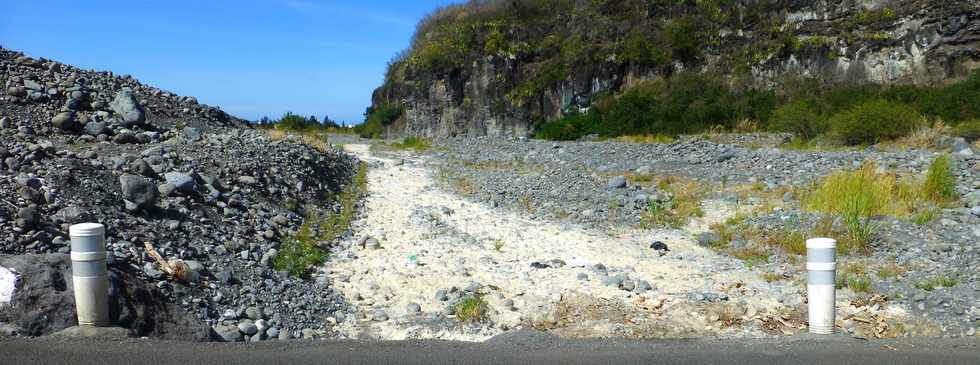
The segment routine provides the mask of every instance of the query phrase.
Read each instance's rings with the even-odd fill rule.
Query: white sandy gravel
[[[643,309],[650,303],[666,302],[665,308],[658,316],[651,313],[643,321],[678,327],[678,335],[691,332],[724,332],[704,322],[703,303],[691,304],[687,297],[690,292],[724,292],[755,312],[780,307],[772,293],[788,289],[779,284],[768,284],[737,260],[697,246],[688,231],[626,229],[616,233],[595,231],[570,224],[527,219],[517,213],[470,202],[454,194],[436,188],[430,170],[419,156],[399,166],[391,159],[371,155],[367,145],[345,145],[346,149],[367,161],[380,161],[384,166],[369,170],[365,218],[355,224],[355,240],[343,244],[347,254],[333,254],[325,267],[340,289],[367,318],[345,322],[340,328],[347,336],[386,339],[426,338],[481,341],[510,328],[551,316],[555,306],[563,297],[582,296],[620,301],[631,307]],[[491,307],[492,326],[479,329],[432,329],[406,316],[408,303],[419,303],[424,313],[442,313],[447,303],[435,300],[435,291],[453,286],[465,289],[472,281],[491,287],[486,297]],[[480,245],[469,245],[449,237],[432,237],[424,226],[412,224],[411,213],[422,206],[448,207],[455,212],[449,215],[441,214],[439,219],[477,239]],[[640,295],[604,285],[590,267],[598,262],[610,269],[610,275],[624,271],[631,279],[649,281],[657,289]],[[370,234],[381,241],[382,250],[366,250],[356,246],[357,239]],[[561,268],[533,269],[531,262],[559,259],[569,264]],[[664,258],[648,247],[653,240],[666,241],[671,251]],[[383,322],[370,321],[375,308],[383,308],[391,319]],[[596,322],[594,336],[613,334],[617,329],[605,330]],[[511,311],[500,304],[506,299],[512,299],[517,310]],[[701,230],[706,228],[706,222],[691,223],[688,229]],[[577,273],[589,274],[589,281],[577,280]],[[501,251],[494,250],[496,240],[504,242]],[[377,230],[383,230],[385,237],[377,237]],[[340,277],[349,277],[349,282],[341,282]]]

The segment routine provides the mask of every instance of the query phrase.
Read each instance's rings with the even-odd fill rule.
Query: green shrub
[[[922,118],[916,110],[907,105],[895,103],[879,99],[862,103],[833,116],[830,122],[833,134],[843,143],[848,145],[867,144],[873,144],[880,141],[889,140],[909,135],[921,124]]]
[[[474,295],[462,299],[454,305],[454,313],[457,319],[462,322],[483,322],[487,320],[488,309],[488,305],[482,296]]]
[[[313,215],[308,217],[297,233],[284,239],[279,248],[279,253],[272,261],[273,268],[278,271],[285,271],[294,276],[303,277],[311,268],[324,262],[328,255],[327,251],[319,246],[319,242],[330,241],[339,237],[347,230],[354,216],[357,200],[361,193],[366,190],[366,178],[367,170],[366,164],[361,163],[352,181],[340,195],[341,212],[337,213],[330,212],[324,217]],[[319,227],[319,235],[314,235],[312,227],[315,222]]]
[[[956,179],[952,172],[951,162],[948,156],[942,154],[932,162],[927,172],[926,178],[922,187],[922,193],[926,198],[938,203],[954,200],[958,197],[955,189]]]
[[[962,137],[972,142],[980,139],[980,119],[976,119],[969,121],[963,122],[953,127],[951,133],[955,136]]]
[[[535,135],[536,138],[551,140],[566,141],[577,140],[586,135],[598,132],[598,117],[592,112],[587,114],[571,114],[560,119],[548,122],[543,124],[538,127]]]
[[[959,283],[956,279],[945,276],[938,276],[931,279],[926,279],[915,283],[913,287],[927,291],[932,291],[936,288],[952,287],[957,285]]]
[[[279,247],[279,251],[277,255],[273,260],[273,268],[278,271],[285,271],[294,276],[304,276],[310,268],[320,264],[327,258],[327,252],[318,246],[311,232],[311,228],[309,223],[304,223],[300,230],[296,235],[286,238]]]
[[[777,131],[790,132],[804,140],[810,140],[823,133],[828,129],[829,123],[825,117],[821,116],[811,102],[805,101],[801,101],[783,105],[776,109],[771,116],[769,124],[771,128]]]

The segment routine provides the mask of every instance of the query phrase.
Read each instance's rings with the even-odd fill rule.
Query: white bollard
[[[807,280],[809,332],[816,334],[831,334],[835,332],[836,280],[836,240],[828,238],[814,238],[806,241],[807,255]]]
[[[105,229],[102,224],[94,223],[73,224],[69,229],[71,244],[72,276],[77,316],[79,326],[109,326],[108,297],[108,282],[106,262]]]

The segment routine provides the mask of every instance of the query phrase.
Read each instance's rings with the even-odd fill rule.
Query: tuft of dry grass
[[[657,185],[660,190],[671,194],[672,198],[663,202],[652,202],[642,217],[642,226],[665,226],[676,228],[684,226],[693,217],[703,217],[704,213],[701,204],[706,189],[695,180],[672,176],[659,178]]]
[[[784,279],[783,275],[771,272],[767,272],[762,275],[763,280],[770,283],[783,280]]]
[[[891,262],[882,266],[877,269],[877,276],[881,279],[886,279],[897,278],[902,275],[908,270],[894,262]]]
[[[448,185],[451,190],[463,196],[474,196],[479,190],[473,179],[458,172],[443,168],[439,170],[437,177],[439,179]]]
[[[611,140],[613,141],[626,143],[645,144],[665,144],[674,142],[675,138],[671,136],[662,134],[646,134],[644,135],[626,135],[617,137]]]
[[[745,118],[747,119],[741,119],[736,122],[732,130],[736,133],[756,133],[762,130],[760,123],[757,121]]]
[[[709,324],[713,323],[718,325],[723,328],[735,326],[740,324],[743,322],[746,312],[746,308],[739,305],[728,303],[719,303],[706,307],[705,312],[705,317]]]
[[[770,253],[760,248],[752,247],[745,247],[730,251],[730,254],[734,257],[744,261],[746,265],[750,267],[768,262],[770,255]]]
[[[866,161],[859,169],[852,171],[838,171],[826,177],[807,192],[802,201],[805,210],[841,215],[847,227],[847,239],[852,249],[866,250],[877,234],[878,224],[872,219],[877,216],[890,216],[898,218],[911,218],[916,222],[925,222],[933,218],[928,211],[935,209],[934,204],[949,204],[955,200],[954,179],[948,157],[940,155],[931,165],[926,177],[921,180],[910,178],[901,178],[893,172],[880,172],[875,162],[871,160]]]
[[[925,122],[910,135],[888,142],[883,142],[882,146],[887,148],[902,149],[926,149],[934,147],[941,136],[949,132],[949,127],[943,121],[939,120],[932,123]]]

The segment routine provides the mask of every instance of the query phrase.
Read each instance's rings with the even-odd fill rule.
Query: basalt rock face
[[[972,0],[950,1],[736,1],[728,5],[692,5],[664,7],[648,2],[625,1],[619,5],[555,0],[550,7],[535,14],[525,2],[515,1],[511,5],[451,7],[424,20],[411,49],[393,61],[384,84],[373,93],[373,105],[398,104],[404,113],[384,130],[388,135],[457,136],[525,136],[532,128],[532,121],[556,118],[571,110],[587,107],[596,95],[618,92],[640,81],[661,78],[682,71],[716,74],[734,85],[777,89],[787,78],[813,78],[825,83],[866,82],[889,84],[940,84],[961,79],[980,66],[980,4]],[[425,47],[448,34],[463,34],[461,51],[436,66],[426,60],[440,48]],[[685,44],[685,33],[692,33],[691,44]],[[641,34],[630,44],[633,34]]]

